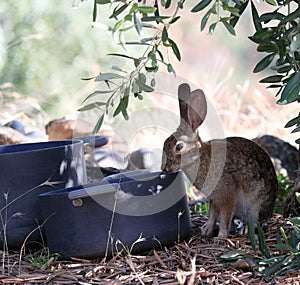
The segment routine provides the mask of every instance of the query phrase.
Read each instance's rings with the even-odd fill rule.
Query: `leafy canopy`
[[[101,90],[93,92],[83,101],[82,111],[97,108],[104,110],[95,127],[94,132],[99,130],[109,108],[114,108],[113,117],[122,114],[124,118],[128,119],[127,110],[130,98],[143,99],[142,93],[155,91],[155,74],[159,69],[164,68],[171,73],[176,74],[172,64],[172,60],[181,60],[180,48],[177,44],[169,35],[169,30],[180,24],[179,10],[189,6],[189,1],[181,0],[176,1],[166,0],[145,1],[129,0],[94,0],[93,17],[94,27],[99,26],[98,17],[98,8],[102,6],[108,7],[111,13],[106,17],[113,22],[107,28],[124,49],[124,53],[115,53],[109,55],[124,58],[132,62],[132,70],[124,70],[117,66],[113,66],[111,71],[88,79],[93,79],[101,84]],[[217,25],[222,25],[232,36],[236,35],[235,28],[240,18],[248,6],[250,5],[255,32],[249,39],[257,44],[257,52],[266,54],[256,65],[252,72],[256,73],[267,69],[269,75],[259,82],[268,84],[267,88],[277,89],[278,104],[284,105],[299,101],[300,83],[300,3],[296,0],[264,0],[268,12],[259,15],[256,2],[248,0],[201,0],[191,9],[191,13],[202,13],[200,28],[202,32],[208,25],[209,33],[213,33]],[[300,114],[287,123],[286,127],[294,127],[293,132],[300,131]],[[125,48],[132,45],[140,46],[140,54],[134,57],[128,55]],[[138,39],[134,41],[126,41],[125,35],[131,35],[134,30]],[[105,101],[94,100],[102,94],[108,95]],[[295,142],[300,143],[300,138]]]

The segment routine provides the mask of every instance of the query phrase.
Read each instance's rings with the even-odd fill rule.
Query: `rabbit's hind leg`
[[[219,210],[216,206],[213,201],[209,201],[209,216],[207,222],[202,226],[201,231],[202,235],[209,237],[211,237],[213,236],[217,226],[216,225],[219,215]]]
[[[227,238],[230,228],[232,220],[233,212],[233,207],[231,208],[228,204],[227,206],[221,209],[220,212],[220,223],[218,237]]]

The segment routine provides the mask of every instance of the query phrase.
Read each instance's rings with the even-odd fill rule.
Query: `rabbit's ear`
[[[207,103],[204,92],[202,90],[198,89],[190,93],[187,109],[187,117],[189,124],[193,131],[194,133],[198,127],[202,124],[206,116],[207,112]]]
[[[186,83],[179,85],[178,90],[178,95],[180,114],[181,121],[180,125],[184,122],[188,122],[187,111],[187,104],[190,93],[190,86]]]

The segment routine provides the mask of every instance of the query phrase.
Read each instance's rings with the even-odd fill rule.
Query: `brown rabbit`
[[[181,122],[178,128],[164,143],[162,162],[162,170],[166,172],[172,172],[181,168],[195,187],[202,191],[207,196],[209,204],[209,219],[202,229],[203,235],[212,236],[216,226],[216,222],[220,221],[218,237],[227,237],[233,216],[246,222],[251,215],[255,224],[270,217],[273,210],[277,188],[277,179],[273,165],[267,153],[257,144],[252,141],[239,137],[232,137],[202,142],[197,133],[197,129],[203,122],[207,112],[207,103],[203,91],[198,89],[192,92],[188,84],[180,84],[178,92]]]

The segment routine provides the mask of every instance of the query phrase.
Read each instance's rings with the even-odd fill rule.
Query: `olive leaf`
[[[204,0],[200,1],[197,5],[192,8],[191,12],[195,13],[200,11],[207,7],[212,1],[213,0]]]
[[[104,102],[95,102],[88,104],[78,109],[78,111],[85,111],[90,110],[96,108],[98,108],[102,106],[104,106],[107,104]]]
[[[94,134],[98,133],[103,123],[104,119],[104,112],[99,118],[92,132]]]
[[[262,59],[262,60],[258,62],[253,71],[255,73],[260,72],[269,66],[273,60],[275,56],[275,53],[271,53],[273,54],[268,55]]]
[[[102,73],[104,74],[99,74],[95,79],[96,82],[99,81],[97,82],[102,81],[106,81],[114,79],[120,79],[125,77],[115,73]]]

